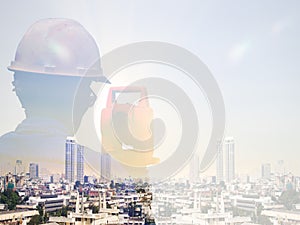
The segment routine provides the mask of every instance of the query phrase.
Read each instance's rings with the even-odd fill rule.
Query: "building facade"
[[[75,180],[79,181],[82,184],[84,181],[84,147],[80,145],[77,145],[77,161],[76,159],[77,163],[76,165],[77,167],[77,173],[76,175],[77,179]]]
[[[271,164],[267,163],[266,164],[262,164],[261,170],[262,174],[262,178],[265,179],[270,179],[271,177]]]
[[[235,143],[233,138],[231,136],[230,138],[226,138],[224,141],[225,157],[225,174],[226,182],[230,182],[235,179]]]
[[[195,182],[199,180],[199,173],[200,175],[199,165],[200,161],[198,153],[196,152],[192,158],[190,164],[190,169],[189,173],[190,179],[191,182]]]
[[[75,180],[75,148],[76,144],[74,139],[72,138],[67,138],[66,142],[65,151],[65,176],[66,180],[70,182],[74,182]]]
[[[67,181],[72,182],[78,181],[81,183],[85,182],[84,181],[84,146],[77,144],[74,138],[68,137],[66,141],[65,152],[65,177]],[[76,170],[76,175],[75,173]]]
[[[216,168],[216,179],[217,183],[221,183],[219,182],[224,181],[224,165],[223,161],[224,163],[223,154],[223,146],[222,141],[218,141],[216,148],[217,146],[217,151]]]
[[[104,152],[102,152],[101,155],[101,178],[105,180],[110,180],[111,178],[111,157],[108,153]]]
[[[39,176],[39,169],[38,164],[34,163],[30,163],[29,168],[30,179],[31,178],[38,178]]]

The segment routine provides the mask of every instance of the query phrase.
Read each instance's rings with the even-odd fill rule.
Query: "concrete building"
[[[67,217],[50,217],[48,222],[52,222],[60,224],[69,225],[78,225],[82,224],[89,225],[96,225],[94,224],[102,225],[106,224],[113,225],[119,225],[120,223],[118,215],[120,210],[116,209],[106,209],[105,198],[106,194],[104,193],[98,196],[99,198],[98,203],[99,201],[99,211],[98,213],[92,213],[91,209],[86,210],[84,206],[84,204],[83,195],[80,199],[79,193],[77,193],[76,198],[75,208],[75,212],[73,212],[69,213]],[[103,201],[100,199],[103,198]],[[100,204],[102,202],[104,203]]]
[[[74,182],[75,180],[75,148],[76,144],[74,139],[69,137],[68,137],[66,141],[65,152],[65,176],[66,180],[70,182]]]
[[[66,141],[65,152],[65,177],[67,181],[72,182],[78,181],[81,183],[85,182],[84,181],[84,146],[82,146],[76,143],[75,139],[71,137],[68,137]],[[75,150],[76,152],[76,158],[75,155]],[[75,180],[75,175],[76,175],[76,179]],[[75,173],[76,170],[76,174]]]
[[[111,176],[111,157],[108,153],[102,152],[101,155],[101,178],[105,180],[110,180]]]
[[[222,141],[219,141],[217,144],[217,151],[216,168],[216,179],[217,183],[221,183],[219,182],[224,181],[224,165],[223,152],[223,148]]]
[[[5,177],[0,176],[0,192],[3,192],[5,189]]]
[[[262,178],[265,179],[270,179],[271,177],[271,164],[267,163],[266,164],[262,164],[261,170]]]
[[[15,169],[15,175],[20,175],[25,173],[24,168],[22,162],[22,160],[16,160]]]
[[[275,210],[263,210],[261,214],[264,216],[266,216],[270,219],[273,224],[300,224],[300,212],[298,211],[294,211],[282,210],[279,209]]]
[[[39,168],[38,164],[34,163],[30,163],[29,168],[30,179],[31,178],[38,178],[39,176]]]
[[[82,185],[84,182],[84,147],[80,145],[77,145],[77,160],[76,158],[77,163],[76,166],[77,172],[76,176],[77,178],[76,180],[80,182]]]
[[[200,175],[199,166],[200,160],[198,155],[199,154],[195,153],[191,160],[190,165],[190,169],[189,174],[190,178],[190,182],[194,183],[195,182],[199,180],[199,173]]]
[[[224,142],[225,154],[225,174],[226,182],[230,182],[235,179],[235,146],[234,139],[231,137],[227,138],[226,138]]]
[[[39,212],[36,210],[12,210],[10,211],[6,211],[0,212],[0,224],[15,224],[26,225],[34,215],[39,215]]]
[[[67,199],[62,196],[54,195],[40,195],[42,196],[34,197],[29,197],[29,205],[41,206],[46,213],[56,211],[62,208],[66,203]]]

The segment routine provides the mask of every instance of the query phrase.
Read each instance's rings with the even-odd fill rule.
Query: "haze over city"
[[[243,4],[235,1],[223,2],[200,2],[192,1],[179,3],[171,1],[134,2],[129,1],[104,3],[100,1],[94,1],[87,4],[83,0],[74,5],[69,1],[56,1],[48,2],[29,1],[34,5],[35,11],[30,10],[30,4],[16,1],[10,1],[2,5],[0,26],[3,30],[2,37],[0,59],[0,101],[2,105],[0,114],[1,126],[0,131],[1,135],[13,130],[24,118],[24,112],[16,96],[12,91],[12,73],[6,69],[13,59],[17,45],[27,28],[38,19],[50,17],[65,17],[74,19],[82,23],[95,39],[100,49],[102,55],[117,47],[133,42],[147,40],[157,40],[175,44],[185,48],[197,55],[208,67],[217,81],[223,95],[226,111],[226,129],[225,136],[233,136],[236,144],[236,169],[238,173],[245,174],[257,173],[262,163],[276,164],[278,160],[284,160],[287,170],[297,174],[300,168],[297,160],[298,150],[299,105],[297,100],[300,96],[299,83],[299,67],[297,61],[299,57],[299,1],[289,1],[289,4],[279,2],[275,4],[271,1],[252,1]],[[209,137],[209,133],[204,132],[204,146]],[[209,122],[202,129],[209,130]],[[210,170],[216,170],[213,165]]]

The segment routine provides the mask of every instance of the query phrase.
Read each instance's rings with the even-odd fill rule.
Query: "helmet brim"
[[[102,74],[79,74],[59,72],[47,72],[38,70],[34,70],[26,68],[16,67],[18,66],[16,66],[11,65],[7,67],[8,70],[14,72],[21,72],[32,73],[49,75],[60,76],[64,76],[77,77],[90,79],[95,81],[98,82],[106,83],[111,84],[111,82]]]

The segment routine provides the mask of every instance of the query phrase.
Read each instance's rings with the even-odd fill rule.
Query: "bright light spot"
[[[251,45],[250,41],[245,41],[236,45],[230,50],[229,54],[229,58],[231,62],[236,63],[240,62],[242,60],[249,49]]]
[[[60,61],[67,63],[71,60],[71,55],[69,51],[66,46],[63,45],[57,42],[53,41],[51,41],[50,44],[50,48],[54,54],[60,58]]]
[[[286,20],[282,20],[278,21],[272,25],[271,30],[273,34],[279,34],[283,32],[290,24],[290,21]]]

